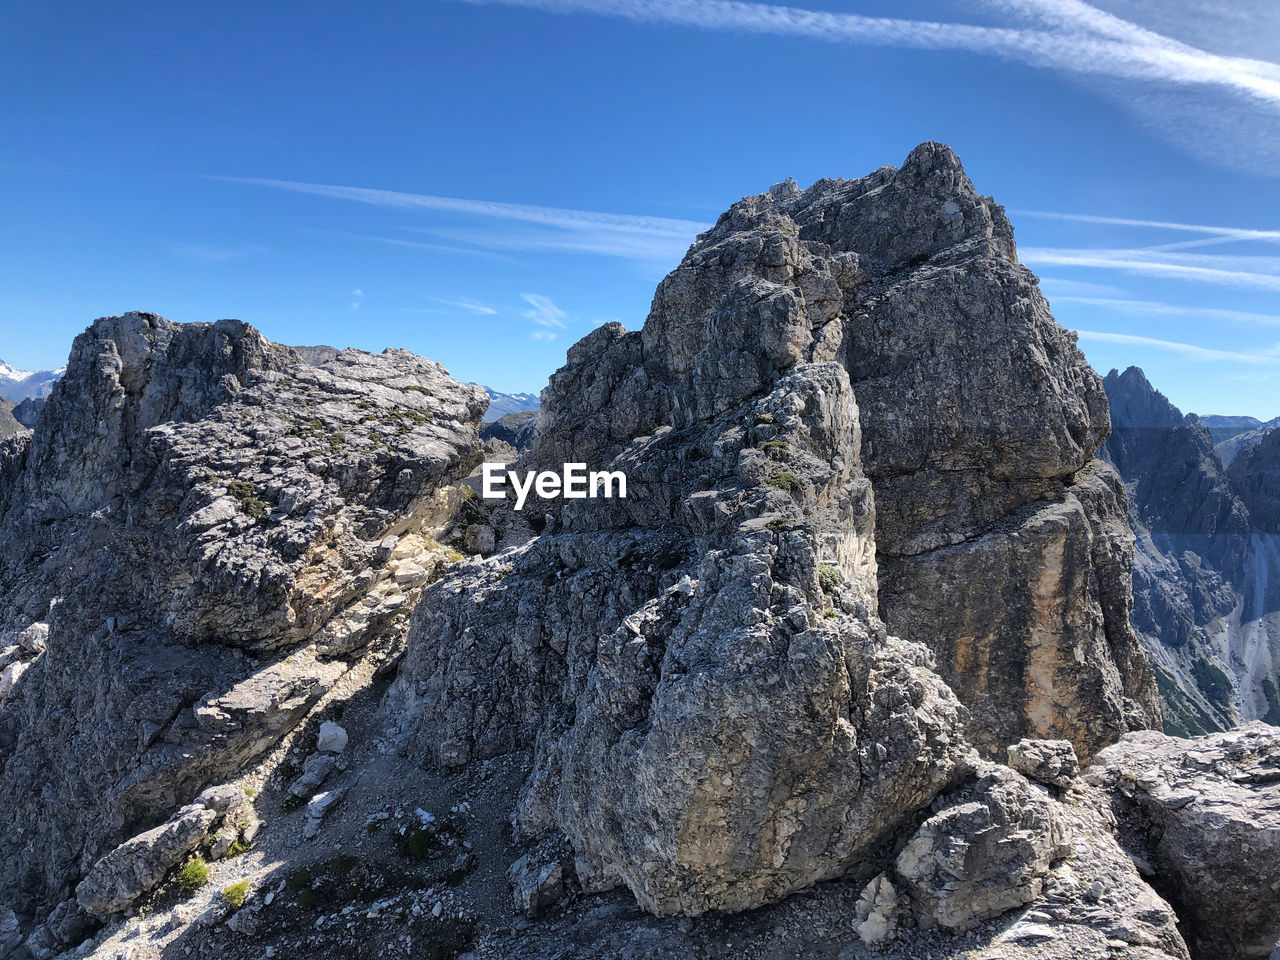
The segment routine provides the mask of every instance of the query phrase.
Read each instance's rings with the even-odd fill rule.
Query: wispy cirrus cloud
[[[1220,239],[1224,242],[1237,241],[1257,241],[1273,243],[1280,243],[1280,230],[1268,230],[1228,227],[1088,214],[1035,210],[1011,210],[1010,215],[1018,217],[1024,217],[1109,226],[1131,227],[1201,234]],[[1171,248],[1167,244],[1163,249]]]
[[[1039,281],[1042,291],[1052,299],[1083,298],[1089,297],[1098,298],[1113,298],[1122,299],[1128,296],[1126,291],[1113,285],[1051,276],[1040,276]]]
[[[578,252],[648,261],[677,261],[697,234],[708,228],[709,224],[684,219],[613,213],[486,200],[476,200],[372,188],[259,178],[213,177],[220,181],[263,187],[391,209],[442,214],[457,217],[495,221],[505,224],[498,228],[441,226],[400,228],[435,236],[452,244],[433,244],[375,236],[367,239],[451,251],[469,249]],[[506,225],[513,223],[525,225],[518,229]]]
[[[425,298],[429,301],[479,316],[492,316],[498,313],[497,309],[477,300],[466,298],[450,299],[432,296]]]
[[[1148,248],[1103,249],[1026,247],[1019,250],[1020,259],[1029,264],[1102,269],[1132,274],[1258,290],[1280,292],[1280,258],[1260,256],[1198,255]]]
[[[170,245],[170,252],[175,256],[185,259],[213,263],[226,262],[248,256],[267,252],[265,247],[254,244],[242,244],[224,245],[201,242],[175,242]]]
[[[568,315],[553,302],[550,298],[540,294],[530,293],[521,293],[520,297],[531,307],[521,314],[536,326],[530,335],[537,340],[554,340],[558,335],[557,331],[566,329]]]
[[[1280,346],[1252,353],[1220,350],[1187,343],[1120,333],[1085,330],[1076,330],[1080,339],[1107,343],[1150,348],[1175,353],[1194,360],[1209,362],[1221,361],[1271,367],[1280,365]]]
[[[1078,0],[990,0],[986,5],[1012,22],[999,26],[872,16],[735,0],[465,0],[473,4],[529,8],[557,14],[593,14],[640,22],[808,39],[827,42],[982,54],[1077,76],[1126,81],[1117,93],[1163,134],[1193,152],[1223,151],[1220,142],[1207,146],[1181,115],[1176,122],[1150,121],[1154,102],[1145,89],[1133,89],[1133,80],[1158,89],[1205,92],[1226,97],[1246,112],[1264,116],[1269,127],[1238,130],[1230,147],[1250,151],[1258,161],[1275,157],[1280,119],[1280,66],[1268,59],[1224,55],[1176,39]],[[1223,124],[1219,104],[1167,103],[1165,113],[1187,113],[1228,134],[1234,124]],[[1204,12],[1189,8],[1186,17],[1204,19]]]
[[[1120,313],[1137,316],[1175,318],[1266,326],[1280,326],[1280,315],[1223,308],[1189,306],[1152,301],[1118,298],[1086,296],[1059,296],[1054,298],[1054,302],[1076,303],[1101,307]]]
[[[1160,80],[1180,84],[1220,86],[1265,103],[1280,105],[1280,66],[1269,61],[1218,55],[1150,31],[1077,0],[997,0],[990,5],[1041,24],[1039,29],[977,25],[870,16],[733,0],[465,0],[470,3],[532,8],[554,13],[585,13],[618,17],[638,21],[856,43],[935,50],[958,50],[995,55],[1075,73],[1096,73],[1132,79]]]

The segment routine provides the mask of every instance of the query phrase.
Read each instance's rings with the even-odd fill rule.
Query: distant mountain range
[[[48,396],[54,382],[63,376],[65,368],[49,371],[40,371],[36,372],[21,370],[0,360],[0,398],[16,403],[31,397],[39,398]]]
[[[1101,454],[1119,470],[1129,494],[1129,521],[1136,539],[1132,623],[1147,651],[1162,695],[1165,732],[1194,736],[1256,718],[1280,725],[1280,499],[1276,478],[1280,476],[1280,419],[1267,424],[1251,417],[1182,415],[1135,367],[1121,373],[1113,370],[1105,380],[1113,431]]]
[[[487,393],[491,402],[482,422],[489,423],[497,420],[508,414],[530,411],[537,411],[540,406],[540,398],[538,394],[522,393],[509,394],[499,392],[487,386],[481,385]]]
[[[1264,422],[1250,416],[1230,416],[1206,415],[1199,417],[1200,422],[1208,429],[1213,441],[1215,449],[1224,467],[1229,466],[1241,450],[1255,446],[1272,430],[1280,426],[1280,416]]]

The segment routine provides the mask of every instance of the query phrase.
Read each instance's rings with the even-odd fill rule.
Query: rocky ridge
[[[441,367],[401,350],[375,355],[346,350],[315,367],[238,321],[179,326],[148,313],[101,319],[75,341],[68,368],[29,438],[10,442],[0,467],[0,508],[6,533],[0,555],[6,688],[0,706],[0,834],[0,898],[23,911],[68,897],[78,878],[92,875],[120,844],[158,824],[208,786],[233,778],[290,732],[350,675],[368,676],[395,663],[416,597],[449,554],[428,538],[452,511],[448,486],[477,463],[483,395],[450,379]],[[79,901],[89,913],[109,912],[119,902],[92,895]]]
[[[524,512],[474,496],[484,397],[412,354],[280,348],[238,322],[180,327],[146,314],[103,320],[84,334],[32,437],[7,441],[0,464],[0,621],[21,674],[0,706],[0,907],[0,956],[189,957],[703,958],[868,960],[871,956],[1184,960],[1191,956],[1167,896],[1194,912],[1174,851],[1163,860],[1127,803],[1136,784],[1194,776],[1232,823],[1232,841],[1264,848],[1274,741],[1169,741],[1138,781],[1127,767],[1160,717],[1150,670],[1129,624],[1131,544],[1119,478],[1092,454],[1110,431],[1102,387],[1019,264],[1004,211],[974,190],[950,149],[924,143],[903,164],[854,181],[787,182],[732,207],[662,284],[641,332],[610,323],[575,345],[549,387],[522,470],[578,462],[628,473],[627,498],[531,502]],[[1240,956],[1266,938],[1275,858],[1265,856],[1240,890],[1255,917]],[[1217,821],[1187,818],[1184,850]],[[1205,886],[1228,889],[1216,858]]]

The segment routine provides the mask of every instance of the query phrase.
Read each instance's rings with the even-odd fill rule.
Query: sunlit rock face
[[[0,709],[0,900],[21,909],[56,903],[117,843],[166,822],[170,814],[272,747],[354,666],[389,665],[399,653],[410,613],[433,568],[422,534],[445,512],[444,487],[478,462],[483,392],[454,382],[440,366],[404,351],[299,353],[236,321],[181,325],[148,313],[100,319],[75,340],[65,376],[54,388],[31,437],[11,442],[0,453],[0,633],[8,665]]]
[[[902,167],[801,189],[789,181],[732,206],[660,285],[642,331],[607,324],[577,343],[545,392],[529,467],[575,462],[628,472],[627,499],[546,502],[542,536],[487,561],[463,564],[427,591],[414,617],[406,663],[385,707],[406,751],[446,770],[522,748],[536,757],[515,809],[517,832],[527,842],[564,837],[585,890],[624,885],[657,914],[749,909],[876,859],[893,836],[973,770],[976,748],[994,757],[1025,736],[1069,739],[1082,757],[1159,718],[1151,675],[1128,623],[1132,550],[1122,487],[1093,454],[1110,429],[1102,386],[1017,260],[1010,227],[999,205],[976,193],[951,150],[931,142],[915,149]]]

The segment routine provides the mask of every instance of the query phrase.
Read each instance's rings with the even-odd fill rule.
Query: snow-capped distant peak
[[[51,390],[53,385],[65,372],[65,367],[56,370],[38,371],[33,372],[19,369],[0,360],[0,398],[16,403],[28,398],[47,396]]]
[[[484,388],[490,399],[490,406],[484,417],[484,422],[492,422],[509,413],[530,411],[539,409],[540,398],[537,394],[525,393],[504,393],[483,385],[478,385]]]

